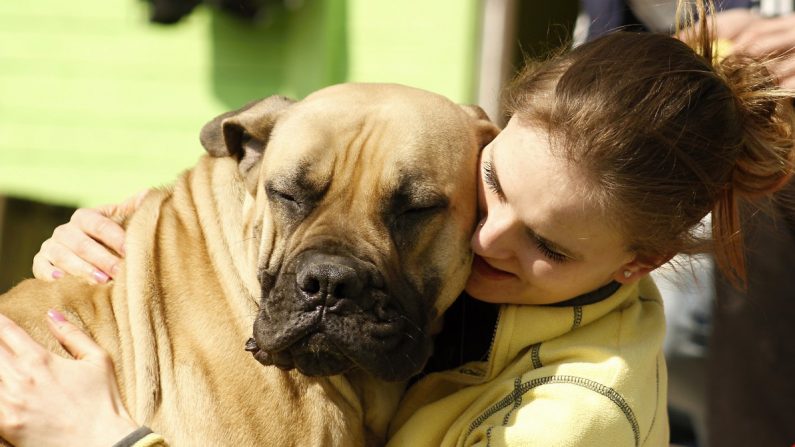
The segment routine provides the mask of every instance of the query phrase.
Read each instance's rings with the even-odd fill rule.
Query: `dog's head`
[[[202,129],[202,143],[212,156],[231,156],[237,159],[241,175],[253,199],[251,227],[258,242],[259,278],[263,294],[249,347],[260,362],[313,375],[335,375],[358,367],[383,380],[403,380],[418,372],[431,352],[430,327],[462,290],[470,269],[469,238],[476,220],[476,171],[479,151],[498,131],[478,108],[457,105],[438,95],[404,86],[376,84],[346,84],[323,89],[298,102],[273,96],[216,118]]]

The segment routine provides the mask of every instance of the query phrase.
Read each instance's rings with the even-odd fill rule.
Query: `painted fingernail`
[[[93,278],[99,283],[106,283],[109,279],[108,275],[103,272],[95,270],[92,274]]]
[[[48,317],[52,319],[53,321],[61,323],[66,321],[66,319],[63,314],[62,314],[56,310],[52,309],[49,309],[47,313]]]
[[[53,279],[58,279],[63,277],[64,275],[63,271],[55,270],[53,271],[52,271],[51,275]]]

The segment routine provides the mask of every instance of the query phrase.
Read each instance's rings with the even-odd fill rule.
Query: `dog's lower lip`
[[[500,280],[510,279],[516,276],[513,274],[493,267],[489,264],[480,256],[476,255],[474,258],[472,268],[476,273],[489,279]]]
[[[292,370],[295,366],[293,363],[292,356],[286,351],[273,354],[258,349],[253,353],[254,359],[266,366],[274,366],[282,370],[287,371]]]
[[[255,339],[253,338],[249,338],[246,342],[245,346],[245,350],[248,352],[254,352],[259,351],[259,348],[257,343]]]

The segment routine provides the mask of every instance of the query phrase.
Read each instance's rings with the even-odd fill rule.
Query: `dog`
[[[48,308],[58,308],[111,353],[125,403],[135,420],[164,435],[172,445],[254,445],[349,446],[381,444],[406,380],[420,371],[431,352],[431,337],[442,314],[464,287],[471,260],[468,242],[477,217],[476,185],[479,150],[499,131],[477,107],[461,106],[430,92],[393,84],[343,84],[322,89],[297,102],[276,95],[219,116],[203,127],[200,140],[208,153],[170,187],[151,191],[127,221],[126,257],[122,271],[111,284],[91,285],[71,277],[52,282],[26,280],[0,298],[0,310],[53,350],[66,354],[44,327],[42,317]]]

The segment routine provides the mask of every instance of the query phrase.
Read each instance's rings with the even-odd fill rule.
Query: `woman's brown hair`
[[[547,131],[553,152],[574,166],[584,179],[583,191],[626,235],[630,250],[651,264],[659,264],[677,253],[697,253],[712,248],[719,268],[737,285],[745,285],[745,267],[737,201],[768,195],[782,187],[792,174],[795,151],[795,116],[792,103],[793,93],[780,88],[765,62],[736,54],[717,60],[708,20],[693,21],[693,14],[686,14],[682,40],[663,34],[619,32],[610,34],[540,63],[528,65],[506,90],[506,110],[518,120]],[[711,240],[694,230],[709,212],[713,212]],[[712,6],[697,1],[698,17],[708,17]]]

